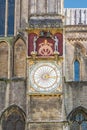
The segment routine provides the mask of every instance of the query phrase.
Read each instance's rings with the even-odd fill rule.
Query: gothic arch
[[[0,44],[0,78],[8,78],[9,74],[8,76],[8,69],[9,65],[8,67],[8,61],[9,63],[11,62],[7,60],[11,58],[9,58],[10,56],[9,52],[10,54],[10,49],[9,44],[5,41],[1,41]]]
[[[13,43],[13,47],[15,43],[19,38],[23,40],[26,45],[26,41],[25,41],[23,32],[18,32],[17,36],[14,38]]]
[[[71,120],[74,114],[75,114],[80,111],[86,114],[87,114],[87,109],[81,106],[80,106],[76,108],[71,111],[67,117],[67,120]]]
[[[1,118],[1,120],[2,130],[13,130],[11,129],[18,130],[24,130],[25,128],[25,114],[21,108],[15,105],[13,105],[9,107],[2,113]]]
[[[70,123],[70,130],[87,130],[87,109],[86,109],[81,106],[80,106],[76,108],[72,111],[71,112],[68,116],[67,118]]]
[[[74,44],[75,50],[75,54],[78,54],[78,52],[81,56],[81,54],[85,55],[86,54],[86,50],[83,44],[79,42],[75,42]]]
[[[13,47],[13,66],[14,70],[13,68],[14,72],[14,76],[21,78],[19,77],[21,77],[25,78],[26,76],[26,45],[24,40],[22,36],[20,35],[19,34],[14,42]]]
[[[84,65],[83,60],[83,56],[87,55],[86,54],[86,49],[82,43],[80,42],[75,42],[74,45],[74,57],[72,63],[73,61],[73,77],[74,81],[77,81],[82,80],[82,75],[83,63]],[[75,65],[75,63],[76,63],[76,64]]]

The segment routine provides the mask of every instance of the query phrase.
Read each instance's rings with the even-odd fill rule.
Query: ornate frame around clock
[[[46,94],[47,95],[52,94],[50,95],[54,94],[61,95],[62,93],[62,66],[63,56],[62,58],[63,50],[63,38],[62,31],[64,30],[55,28],[54,29],[48,28],[45,28],[41,29],[35,29],[25,30],[27,31],[29,35],[28,44],[29,48],[28,49],[28,56],[27,61],[28,67],[27,65],[28,72],[28,76],[27,74],[28,80],[27,85],[28,83],[28,89],[27,93],[30,95]],[[56,72],[58,68],[59,70],[60,68],[61,77],[61,81],[60,79],[59,84],[57,81],[57,85],[53,86],[52,90],[51,88],[49,89],[45,89],[46,90],[37,87],[37,85],[35,87],[35,83],[36,85],[37,83],[38,82],[33,80],[35,79],[32,78],[35,73],[33,72],[37,71],[37,73],[38,73],[36,65],[42,64],[46,64],[44,63],[48,64],[52,64],[57,67]],[[57,51],[55,51],[54,46],[55,40],[54,42],[55,35],[58,39],[59,37],[59,50]],[[49,53],[45,54],[47,55],[40,54],[40,51],[42,54],[43,49],[45,52],[45,49],[51,50],[51,54]],[[50,76],[46,74],[46,75],[42,77],[46,78],[44,80]],[[34,46],[34,39],[36,43],[35,48],[33,48]],[[41,84],[40,82],[39,86]],[[51,84],[50,82],[49,84]],[[42,87],[44,88],[44,86]],[[52,49],[49,49],[50,48]]]

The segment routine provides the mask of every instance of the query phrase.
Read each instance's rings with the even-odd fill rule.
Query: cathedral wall
[[[1,112],[7,108],[7,107],[12,105],[16,105],[20,107],[25,111],[26,109],[26,88],[25,81],[24,80],[20,80],[16,79],[16,81],[7,80],[3,79],[0,79],[0,112],[3,113]]]
[[[18,29],[19,31],[21,24],[20,26],[21,22],[21,2],[20,1],[22,0],[17,0],[15,1],[16,5],[15,14],[16,19],[15,22],[16,20],[15,27],[15,32],[16,30],[15,35],[17,32]]]
[[[0,111],[1,113],[6,109],[12,105],[16,105],[23,109],[25,112],[26,108],[26,85],[25,81],[26,73],[26,45],[22,39],[17,40],[14,45],[14,47],[12,43],[16,40],[11,38],[6,38],[5,41],[1,40],[0,45]],[[15,75],[12,74],[16,73],[15,74]],[[14,68],[16,69],[13,69]]]
[[[51,0],[45,0],[47,1],[43,0],[45,1],[41,0],[32,0],[34,1],[30,0],[29,1],[29,10],[30,8],[29,12],[30,10],[29,15],[31,14],[35,15],[35,14],[39,15],[43,14],[41,15],[46,14],[62,14],[63,12],[62,13],[63,6],[62,8],[63,4],[63,0],[54,0],[54,2]]]
[[[54,96],[30,96],[30,108],[29,108],[30,110],[29,117],[31,121],[47,121],[51,120],[55,121],[53,120],[57,121],[56,120],[58,121],[59,119],[59,122],[62,117],[62,97]]]
[[[72,110],[81,106],[87,109],[87,101],[86,103],[87,95],[87,64],[87,36],[86,34],[87,30],[86,26],[67,26],[66,28],[65,35],[66,39],[65,52],[65,77],[64,94],[64,100],[65,104],[66,116],[67,117]],[[77,80],[75,76],[78,72],[76,74],[75,69],[79,69],[74,67],[76,59],[79,63],[80,67],[79,72],[80,78]]]
[[[67,82],[65,86],[64,85],[65,89],[64,87],[65,91],[65,95],[64,93],[65,97],[65,103],[66,115],[68,116],[69,113],[74,109],[80,106],[81,106],[87,109],[87,101],[86,103],[87,95],[87,81],[85,84],[84,82],[78,83],[80,82],[76,83],[73,82],[69,83],[71,82]]]
[[[21,8],[20,6],[21,14],[20,16],[22,17],[20,17],[21,21],[21,29],[25,29],[28,23],[28,5],[30,4],[28,0],[22,0],[23,1],[20,1]]]
[[[3,77],[5,78],[8,77],[8,55],[9,57],[8,53],[9,55],[8,50],[8,44],[6,42],[2,41],[1,43],[0,41],[0,78]]]
[[[84,77],[86,81],[87,77],[87,57],[85,58],[84,59],[84,63],[83,61],[84,67],[85,76]]]
[[[14,76],[19,77],[26,77],[26,46],[23,40],[22,39],[18,39],[14,45],[14,50],[13,48],[14,54],[13,53],[14,59],[13,57],[14,60]]]
[[[2,112],[5,107],[6,96],[6,92],[7,84],[5,81],[0,81],[0,114]]]
[[[82,27],[78,26],[73,27],[75,26],[71,27],[70,30],[68,26],[66,29],[66,31],[65,35],[66,39],[65,43],[66,41],[65,50],[65,73],[66,81],[74,81],[74,64],[75,60],[78,60],[80,64],[80,81],[86,81],[87,79],[87,70],[86,68],[87,64],[86,66],[87,58],[87,38],[86,31],[87,31],[84,26],[82,30]]]
[[[83,24],[86,25],[87,23],[87,8],[65,8],[64,13],[65,11],[65,25],[79,25]]]
[[[58,130],[62,130],[63,127],[61,123],[35,123],[28,125],[28,129],[33,130],[55,130],[53,129]]]
[[[72,81],[74,77],[73,76],[73,68],[74,54],[74,48],[70,43],[66,43],[66,50],[65,48],[66,54],[65,66],[66,70],[65,68],[66,73],[65,71],[66,75],[65,76],[66,78],[66,80]]]
[[[29,105],[28,110],[29,108],[28,113],[29,111],[28,118],[28,129],[35,130],[35,129],[38,130],[62,130],[63,126],[62,117],[62,97],[60,96],[43,96],[45,95],[39,96],[39,95],[37,96],[30,96],[30,103],[29,101],[30,105],[29,103],[28,107]]]
[[[20,79],[18,80],[19,79],[15,79],[15,80],[11,82],[10,90],[9,94],[10,96],[9,100],[9,104],[15,104],[19,106],[25,111],[26,105],[26,92],[25,81],[24,81]]]

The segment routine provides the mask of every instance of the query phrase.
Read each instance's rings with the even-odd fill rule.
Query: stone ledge
[[[87,81],[65,81],[64,83],[67,85],[76,86],[87,86]]]
[[[0,77],[0,81],[10,82],[13,81],[26,81],[26,78],[20,77],[22,78],[14,77],[10,78],[10,79],[2,77],[1,79]]]

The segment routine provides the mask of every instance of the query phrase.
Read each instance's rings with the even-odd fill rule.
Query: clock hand
[[[55,68],[51,70],[48,72],[50,73],[55,70]]]
[[[59,76],[48,76],[48,78],[57,78]]]
[[[45,75],[45,76],[46,79],[51,78],[55,78],[59,76],[55,76]]]

